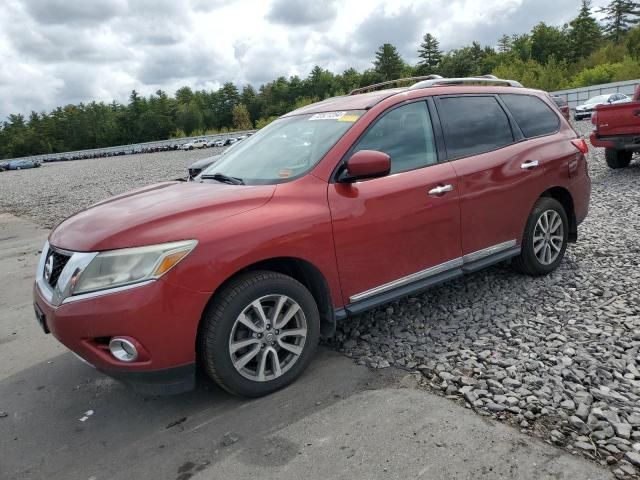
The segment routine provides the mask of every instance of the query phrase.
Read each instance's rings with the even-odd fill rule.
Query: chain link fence
[[[640,83],[640,79],[596,85],[586,87],[550,92],[552,95],[556,95],[565,99],[571,109],[575,109],[576,106],[595,96],[612,93],[621,93],[629,96],[633,96],[636,86]]]

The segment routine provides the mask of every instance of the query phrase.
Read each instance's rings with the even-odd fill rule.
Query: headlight
[[[161,277],[190,253],[197,244],[196,240],[189,240],[156,245],[115,250],[99,253],[79,275],[71,280],[72,284],[71,290],[73,295],[133,284]]]

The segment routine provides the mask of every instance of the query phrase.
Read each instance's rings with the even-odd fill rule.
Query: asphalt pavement
[[[315,480],[328,478],[533,479],[612,479],[608,470],[488,419],[449,400],[418,389],[413,375],[393,369],[373,370],[357,365],[347,357],[323,348],[302,378],[289,388],[264,398],[251,400],[232,397],[204,380],[192,393],[169,397],[145,397],[134,393],[79,361],[50,335],[45,335],[34,319],[31,296],[32,282],[40,250],[47,231],[9,214],[0,214],[0,329],[0,479],[163,479],[266,478]]]

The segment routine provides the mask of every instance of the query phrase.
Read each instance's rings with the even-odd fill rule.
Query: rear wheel
[[[536,203],[528,219],[523,237],[521,254],[513,260],[512,265],[516,270],[529,275],[544,275],[554,271],[563,259],[567,246],[569,229],[568,217],[562,205],[555,199],[548,197],[541,197]]]
[[[303,285],[294,279],[280,273],[263,271],[243,274],[234,279],[220,292],[205,314],[200,340],[201,359],[209,376],[224,389],[236,395],[256,397],[268,394],[292,383],[306,368],[314,355],[319,339],[320,322],[318,310],[313,296]]]
[[[613,169],[618,169],[627,167],[630,163],[632,158],[633,152],[624,150],[618,150],[607,148],[605,151],[605,156],[606,162],[609,167]]]

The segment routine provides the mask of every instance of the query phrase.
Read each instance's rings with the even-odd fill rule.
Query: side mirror
[[[389,174],[391,167],[391,161],[389,155],[380,151],[368,150],[361,150],[352,155],[346,163],[346,165],[339,177],[339,182],[349,183],[360,180],[382,177]]]

